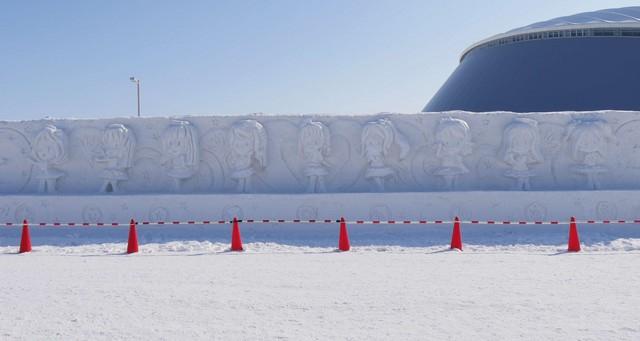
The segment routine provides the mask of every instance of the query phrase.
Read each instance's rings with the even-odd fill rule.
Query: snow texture
[[[517,114],[504,112],[490,113],[449,112],[445,113],[398,114],[386,113],[356,116],[316,115],[187,116],[172,118],[58,119],[14,122],[0,121],[0,192],[10,194],[51,193],[71,194],[124,193],[293,193],[316,192],[348,193],[377,191],[398,192],[424,192],[456,190],[523,190],[638,189],[637,170],[640,166],[640,149],[636,148],[640,121],[638,112],[603,111]]]
[[[533,220],[556,219],[565,220],[571,215],[584,219],[626,219],[637,218],[640,158],[638,145],[639,112],[602,111],[518,114],[505,112],[487,113],[456,112],[408,114],[384,113],[358,116],[312,115],[186,116],[171,118],[56,119],[14,122],[0,121],[0,194],[0,222],[20,222],[25,218],[35,222],[125,222],[132,218],[139,220],[224,220],[234,216],[250,218],[336,218],[340,216],[357,219],[450,219],[455,215],[469,219]]]
[[[464,252],[446,252],[451,232],[450,225],[349,225],[353,252],[336,253],[338,224],[241,224],[246,253],[228,253],[230,226],[139,226],[140,254],[124,255],[127,227],[75,228],[32,227],[33,253],[17,255],[20,227],[0,227],[0,339],[165,339],[418,340],[429,339],[632,340],[640,338],[640,324],[637,318],[639,276],[636,270],[640,249],[640,230],[637,225],[579,225],[584,253],[566,254],[567,225],[501,226],[463,225]],[[640,211],[637,170],[640,166],[640,150],[636,145],[639,121],[637,112],[610,112],[533,114],[452,112],[443,114],[344,116],[281,116],[145,118],[0,122],[0,193],[0,222],[127,222],[131,218],[150,221],[256,219],[335,219],[408,220],[425,219],[566,220],[572,215],[582,219],[634,219]]]
[[[31,255],[0,254],[2,277],[0,284],[0,339],[12,340],[90,339],[94,340],[145,339],[237,340],[241,339],[322,340],[333,339],[356,340],[515,340],[637,340],[640,336],[637,309],[640,299],[636,292],[640,282],[637,267],[639,254],[636,239],[633,252],[589,250],[579,254],[556,252],[562,248],[520,247],[516,250],[478,246],[462,252],[442,252],[444,245],[426,248],[356,247],[353,252],[337,253],[332,248],[294,247],[277,244],[247,244],[248,251],[240,254],[224,252],[226,245],[195,242],[143,245],[141,254],[127,256],[117,254],[125,248],[124,244],[74,247],[39,247]]]
[[[185,194],[91,195],[12,195],[0,197],[0,223],[8,222],[19,223],[26,218],[32,223],[44,222],[107,223],[115,222],[126,223],[133,218],[139,221],[150,221],[229,220],[235,217],[243,219],[338,219],[342,216],[349,220],[450,220],[457,216],[465,220],[525,220],[530,221],[553,220],[566,221],[572,216],[585,220],[601,220],[636,219],[640,217],[640,191],[598,191],[472,191],[405,193],[322,193],[289,195],[285,194]]]
[[[584,251],[575,255],[566,253],[567,225],[521,226],[462,225],[465,251],[447,251],[451,225],[350,225],[352,252],[336,253],[338,224],[301,225],[263,224],[241,224],[246,252],[229,253],[230,226],[139,227],[140,254],[125,255],[128,228],[34,228],[30,231],[35,250],[29,254],[16,255],[21,228],[0,228],[0,338],[4,340],[97,339],[182,339],[387,340],[392,339],[415,340],[433,339],[454,340],[569,340],[638,340],[640,327],[636,314],[640,299],[636,292],[640,279],[636,270],[640,252],[640,229],[635,225],[578,225]]]

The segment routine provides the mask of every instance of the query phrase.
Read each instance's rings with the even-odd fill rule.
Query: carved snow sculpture
[[[303,124],[300,131],[298,139],[298,147],[299,151],[302,155],[304,162],[304,168],[303,172],[308,181],[306,192],[310,193],[321,193],[326,192],[325,180],[325,176],[329,174],[328,169],[330,166],[326,159],[330,152],[330,133],[327,127],[323,123],[310,120],[306,120]]]
[[[571,167],[574,172],[586,176],[588,189],[598,189],[601,187],[599,179],[600,174],[608,172],[608,168],[605,165],[608,143],[614,139],[610,126],[603,120],[597,119],[574,120],[567,128],[566,139],[571,142],[571,157],[577,163]]]
[[[47,125],[36,137],[33,143],[31,152],[30,159],[37,167],[39,171],[36,176],[38,180],[38,192],[43,193],[49,193],[56,192],[56,181],[66,174],[52,166],[62,163],[66,158],[66,137],[63,131],[52,125]]]
[[[389,164],[388,157],[393,146],[396,145],[400,148],[399,160],[405,159],[409,152],[409,146],[403,136],[399,134],[393,124],[389,119],[384,118],[366,123],[362,131],[361,142],[362,152],[366,159],[368,164],[364,177],[371,182],[373,191],[381,192],[385,192],[385,183],[387,179],[392,179],[396,177],[396,172]]]
[[[173,120],[170,126],[164,133],[162,137],[163,151],[163,158],[161,163],[168,168],[167,173],[170,177],[174,179],[174,189],[179,192],[182,187],[182,183],[196,174],[199,167],[199,157],[198,138],[197,133],[194,127],[190,122],[181,120]]]
[[[228,163],[231,169],[230,177],[237,182],[237,192],[246,193],[252,191],[252,178],[255,173],[265,168],[267,163],[266,156],[267,135],[263,125],[254,120],[242,120],[233,124],[231,128],[229,142],[231,150],[228,159]]]
[[[536,175],[534,171],[530,169],[530,165],[542,162],[544,159],[540,151],[539,140],[539,134],[537,126],[537,121],[525,118],[516,118],[513,122],[508,125],[504,132],[503,139],[503,161],[511,167],[503,175],[516,180],[516,189],[521,190],[530,190],[530,178]]]
[[[132,131],[121,124],[110,124],[105,130],[102,135],[101,146],[101,153],[95,159],[96,163],[101,163],[105,165],[101,177],[103,180],[103,184],[101,188],[101,192],[106,193],[110,192],[115,193],[120,192],[120,182],[129,180],[128,169],[132,167],[136,141]]]
[[[436,155],[441,165],[434,170],[434,174],[442,177],[445,183],[445,187],[450,190],[455,189],[457,178],[461,175],[469,172],[463,161],[464,157],[472,153],[472,144],[470,138],[470,130],[468,124],[462,120],[449,117],[441,119],[435,134]]]

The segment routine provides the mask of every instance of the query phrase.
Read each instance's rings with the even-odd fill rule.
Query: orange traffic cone
[[[32,248],[28,223],[26,219],[23,219],[23,224],[21,240],[20,246],[19,253],[24,253],[32,251]]]
[[[237,218],[235,217],[234,216],[233,223],[232,236],[231,247],[231,251],[243,251],[243,248],[241,238],[240,230]]]
[[[130,222],[130,227],[128,241],[127,254],[137,253],[138,251],[138,242],[136,226],[136,222],[132,218]]]
[[[576,221],[575,217],[571,217],[570,227],[569,231],[568,250],[568,252],[579,252],[581,249],[579,238]]]
[[[340,223],[339,245],[338,249],[341,251],[349,251],[350,249],[350,243],[347,229],[345,219],[341,216]]]
[[[456,249],[462,251],[463,247],[462,246],[462,240],[461,235],[460,222],[458,217],[455,217],[454,224],[451,241],[450,249]]]

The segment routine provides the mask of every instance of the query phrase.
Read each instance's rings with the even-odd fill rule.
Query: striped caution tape
[[[453,224],[454,220],[346,220],[345,223],[352,225],[419,225],[442,224]],[[339,223],[341,219],[238,219],[238,223],[261,224],[289,224],[293,223],[306,224],[326,224]],[[497,225],[560,225],[569,224],[571,221],[514,221],[492,220],[461,220],[460,224]],[[78,223],[74,222],[55,222],[51,223],[42,222],[38,223],[29,223],[30,226],[43,227],[112,227],[129,226],[130,222],[116,222],[106,223],[100,222],[94,223],[82,222]],[[199,221],[192,220],[188,221],[144,221],[136,222],[137,225],[221,225],[234,223],[233,221],[225,220],[205,220]],[[575,220],[579,224],[640,224],[640,219],[633,220]],[[22,226],[22,223],[17,223],[8,222],[1,224],[7,227],[18,226]]]

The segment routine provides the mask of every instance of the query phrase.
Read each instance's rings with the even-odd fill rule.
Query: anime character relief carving
[[[133,164],[133,158],[136,142],[132,131],[128,128],[121,124],[111,124],[103,131],[101,142],[101,147],[98,155],[93,158],[96,162],[105,165],[101,175],[103,183],[100,191],[106,193],[116,193],[121,191],[120,187],[120,183],[129,179],[128,170]]]
[[[510,168],[504,174],[504,176],[515,179],[516,183],[515,188],[519,190],[530,190],[530,178],[536,175],[534,171],[530,169],[531,165],[543,162],[544,159],[540,150],[537,121],[525,118],[516,118],[513,122],[508,125],[504,132],[503,139],[503,152],[502,159]]]
[[[233,124],[230,131],[229,142],[231,149],[227,160],[231,170],[230,176],[237,184],[236,191],[240,193],[246,193],[253,191],[252,178],[255,173],[264,169],[267,164],[267,137],[266,132],[262,124],[254,120],[242,120]]]
[[[56,192],[56,184],[57,180],[65,175],[65,173],[53,167],[65,161],[66,157],[67,140],[64,132],[53,125],[47,125],[44,129],[40,131],[33,142],[30,159],[38,169],[36,176],[38,180],[38,192],[43,193],[49,193]]]
[[[167,173],[173,180],[174,191],[180,191],[182,187],[183,182],[195,175],[198,171],[200,162],[199,155],[198,136],[194,126],[189,121],[177,120],[173,120],[171,124],[165,131],[162,136],[163,156],[161,163],[167,168]]]
[[[373,191],[381,192],[385,192],[385,184],[388,180],[396,177],[396,172],[389,164],[389,158],[391,150],[394,145],[399,147],[399,159],[403,161],[409,153],[410,148],[403,136],[399,134],[393,124],[389,119],[383,118],[365,124],[361,136],[361,142],[362,152],[367,161],[367,168],[364,177],[371,182]]]
[[[325,176],[329,174],[328,169],[330,165],[326,159],[330,152],[330,133],[327,127],[323,123],[310,120],[306,120],[301,127],[298,139],[298,149],[302,156],[304,163],[303,175],[308,179],[306,192],[311,193],[321,193],[326,192]]]
[[[569,124],[566,134],[566,140],[571,142],[571,157],[576,163],[571,167],[573,171],[586,177],[587,189],[598,189],[601,187],[599,175],[609,171],[605,164],[608,145],[614,138],[610,127],[605,120],[597,119],[585,119],[583,120],[576,120]]]
[[[0,172],[0,191],[7,194],[60,192],[72,194],[95,192],[119,193],[123,190],[133,193],[204,193],[251,192],[280,193],[367,192],[462,190],[530,190],[639,189],[638,160],[640,120],[636,112],[538,113],[490,113],[477,115],[463,112],[411,115],[383,113],[365,117],[351,117],[315,115],[271,117],[259,116],[210,118],[189,116],[175,120],[163,118],[91,120],[51,120],[27,122],[0,122]]]
[[[436,130],[435,137],[436,156],[441,164],[435,169],[434,174],[442,177],[446,188],[450,190],[455,188],[458,177],[469,172],[463,161],[465,156],[471,154],[472,149],[472,145],[470,137],[470,130],[468,124],[462,120],[449,117],[441,120]]]

